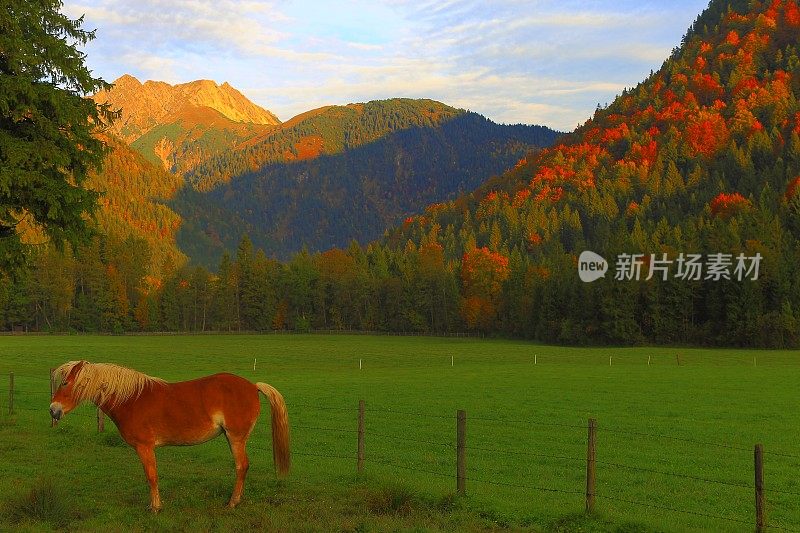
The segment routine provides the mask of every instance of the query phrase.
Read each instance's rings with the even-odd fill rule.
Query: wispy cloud
[[[607,103],[626,86],[632,86],[660,64],[708,1],[704,0],[678,0],[674,2],[621,0],[499,0],[489,3],[454,0],[424,2],[400,0],[375,1],[353,0],[332,3],[321,0],[272,2],[249,0],[67,0],[64,10],[71,17],[86,15],[86,27],[98,29],[98,38],[87,46],[89,66],[109,81],[126,72],[138,77],[178,82],[202,78],[225,80],[283,119],[313,107],[397,96],[426,97],[477,111],[498,122],[537,122],[568,130],[591,115],[597,103]]]

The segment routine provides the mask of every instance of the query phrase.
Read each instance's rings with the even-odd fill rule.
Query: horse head
[[[62,377],[50,404],[50,413],[53,419],[57,421],[76,407],[80,402],[80,398],[78,381],[78,377],[87,361],[81,361],[76,364]]]

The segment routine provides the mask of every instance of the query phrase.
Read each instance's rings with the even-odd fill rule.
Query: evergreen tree
[[[61,0],[8,0],[0,11],[0,270],[10,271],[19,268],[25,248],[16,229],[23,220],[44,232],[59,249],[65,241],[75,244],[86,241],[93,231],[85,215],[95,212],[98,194],[84,188],[90,169],[100,169],[105,151],[103,142],[94,135],[95,131],[114,116],[107,106],[97,106],[93,100],[83,97],[109,86],[101,78],[94,78],[84,63],[84,55],[77,48],[94,38],[94,33],[82,29],[83,19],[71,20],[59,12],[62,5]]]

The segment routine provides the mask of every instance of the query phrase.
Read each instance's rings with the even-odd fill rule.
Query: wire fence
[[[220,335],[235,336],[244,336],[261,335],[270,336],[293,335],[334,335],[422,337],[445,338],[483,338],[484,334],[480,332],[432,332],[410,331],[393,331],[346,329],[330,329],[314,328],[306,330],[216,330],[194,331],[126,331],[117,333],[111,332],[72,332],[56,331],[52,332],[42,331],[0,331],[0,337],[11,336],[16,337],[29,336],[33,337],[62,336],[89,336],[93,337],[102,336],[112,337],[129,336],[133,337],[154,336],[216,336]]]
[[[466,482],[473,486],[490,486],[528,492],[583,496],[586,510],[594,510],[594,499],[635,508],[646,508],[732,524],[755,526],[757,531],[771,530],[800,532],[800,490],[792,490],[799,485],[795,476],[784,476],[779,481],[788,485],[770,483],[768,490],[759,485],[760,468],[756,459],[754,482],[699,475],[691,472],[635,464],[605,458],[603,449],[597,450],[592,432],[660,441],[670,441],[694,446],[696,450],[726,450],[753,453],[753,448],[738,442],[717,442],[670,434],[644,432],[625,428],[596,426],[592,421],[587,425],[553,421],[481,416],[469,417],[470,423],[488,424],[517,431],[533,428],[568,430],[568,449],[564,452],[535,449],[522,443],[516,446],[483,446],[480,440],[493,432],[475,432],[470,438],[478,442],[467,444],[461,424],[466,424],[466,415],[418,412],[384,406],[365,407],[363,403],[353,407],[297,403],[292,405],[296,412],[311,411],[331,413],[340,425],[306,424],[307,415],[291,424],[292,436],[301,443],[292,453],[297,457],[351,462],[359,473],[367,466],[406,471],[440,480],[455,481],[456,493],[464,494]],[[733,491],[725,496],[741,513],[752,508],[754,491],[757,504],[755,514],[747,512],[747,516],[733,516],[656,501],[628,497],[624,487],[611,487],[608,482],[597,488],[594,477],[597,467],[606,472],[631,472],[666,478],[672,478]],[[41,389],[35,390],[26,383],[24,389],[15,378],[39,382],[52,381],[37,375],[18,374],[9,379],[8,387],[0,389],[0,417],[20,413],[38,413],[43,421],[50,420],[47,408],[51,394],[44,382]],[[762,451],[782,464],[781,469],[796,471],[800,464],[800,456],[782,451]],[[397,453],[405,445],[418,451],[434,449],[428,462],[414,463]],[[573,486],[557,486],[519,478],[539,468],[537,481],[558,479]],[[80,408],[69,415],[96,420],[101,429],[101,412]],[[500,473],[471,465],[468,471],[465,463],[468,454],[472,463],[490,462],[492,466],[501,468]],[[766,495],[770,514],[781,518],[768,521],[764,501],[759,508],[759,492]],[[555,467],[570,469],[571,475],[553,478]],[[255,449],[271,451],[254,438],[249,445]],[[420,422],[426,431],[415,431],[411,421]],[[372,442],[369,454],[364,452],[364,438]],[[578,446],[586,448],[586,455],[571,453]],[[727,469],[741,473],[741,465]],[[329,450],[321,449],[321,441],[330,446]],[[455,428],[456,438],[448,441]],[[436,434],[439,438],[430,438],[425,435]],[[472,494],[482,489],[470,489]],[[662,499],[670,500],[667,493]]]

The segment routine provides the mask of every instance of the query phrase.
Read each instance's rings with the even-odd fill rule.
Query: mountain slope
[[[315,132],[321,133],[317,146],[322,153],[341,152],[287,163],[276,163],[237,177],[207,193],[184,188],[172,204],[186,221],[179,238],[182,247],[194,260],[215,268],[223,249],[233,250],[243,233],[247,233],[256,247],[261,247],[270,255],[285,257],[305,246],[312,251],[347,245],[353,239],[366,242],[379,236],[388,227],[433,201],[444,201],[472,188],[488,176],[508,168],[534,146],[546,146],[553,142],[558,133],[543,127],[497,125],[474,113],[457,112],[436,102],[400,102],[406,108],[415,106],[428,112],[424,115],[378,114],[371,110],[391,108],[392,102],[369,103],[360,112],[349,107],[324,110],[311,119],[313,128],[305,120],[293,127],[294,139],[307,139]],[[427,122],[387,134],[372,142],[368,142],[390,127],[409,124],[419,117],[431,119],[434,113],[438,114],[436,126]],[[343,115],[345,120],[337,120],[333,113]],[[346,149],[356,143],[365,143],[358,147]],[[371,127],[356,128],[365,123]]]
[[[151,161],[160,164],[167,170],[181,174],[187,172],[205,160],[220,152],[230,149],[279,125],[280,121],[270,112],[254,104],[227,83],[218,86],[211,80],[199,80],[174,86],[163,82],[147,81],[143,84],[130,75],[124,75],[115,81],[112,89],[98,93],[92,98],[101,103],[110,102],[114,107],[122,109],[122,117],[111,126],[110,131],[131,145]]]
[[[284,257],[306,244],[317,250],[357,239],[363,242],[376,237],[387,227],[430,202],[444,200],[475,186],[479,180],[510,166],[530,147],[550,144],[557,133],[542,128],[498,126],[476,116],[432,100],[394,99],[320,108],[301,114],[282,125],[268,112],[250,103],[227,84],[220,86],[204,80],[174,86],[161,82],[141,82],[130,76],[122,76],[111,91],[95,94],[95,99],[122,107],[122,118],[111,128],[149,161],[186,180],[187,187],[173,203],[188,222],[181,233],[181,247],[199,262],[215,268],[223,249],[232,249],[245,231],[268,252]],[[360,199],[358,205],[373,212],[368,215],[356,215],[348,198]],[[303,217],[314,216],[317,224],[308,224]],[[422,133],[400,134],[414,130],[429,130]]]
[[[794,0],[760,3],[741,0],[714,0],[689,31],[681,46],[649,79],[625,93],[554,147],[521,161],[514,169],[447,205],[432,207],[391,232],[387,242],[400,249],[410,239],[418,244],[438,240],[451,260],[467,259],[484,246],[511,267],[502,295],[483,295],[496,303],[496,313],[480,327],[557,342],[707,342],[763,346],[796,344],[800,338],[800,246],[800,194],[800,56],[800,9]],[[642,281],[614,281],[614,260],[620,253],[667,254],[675,274],[678,253],[763,255],[759,281],[753,283],[721,279],[644,281],[650,262],[644,262]],[[612,264],[606,277],[590,285],[579,282],[576,266],[578,253],[588,248],[601,254]]]
[[[157,278],[164,263],[178,266],[186,261],[186,257],[177,247],[176,236],[181,223],[180,217],[164,203],[173,197],[182,185],[182,179],[165,171],[147,160],[118,139],[109,136],[105,141],[111,149],[104,163],[102,173],[91,176],[89,187],[103,193],[97,218],[101,231],[116,241],[123,242],[129,235],[147,241],[151,256],[149,274]]]
[[[416,100],[399,98],[338,106],[328,106],[300,114],[279,127],[254,137],[236,149],[217,155],[188,173],[189,181],[199,190],[208,191],[236,176],[256,171],[269,164],[311,159],[323,155],[334,155],[379,139],[393,132],[413,127],[433,127],[464,112],[432,100]]]

